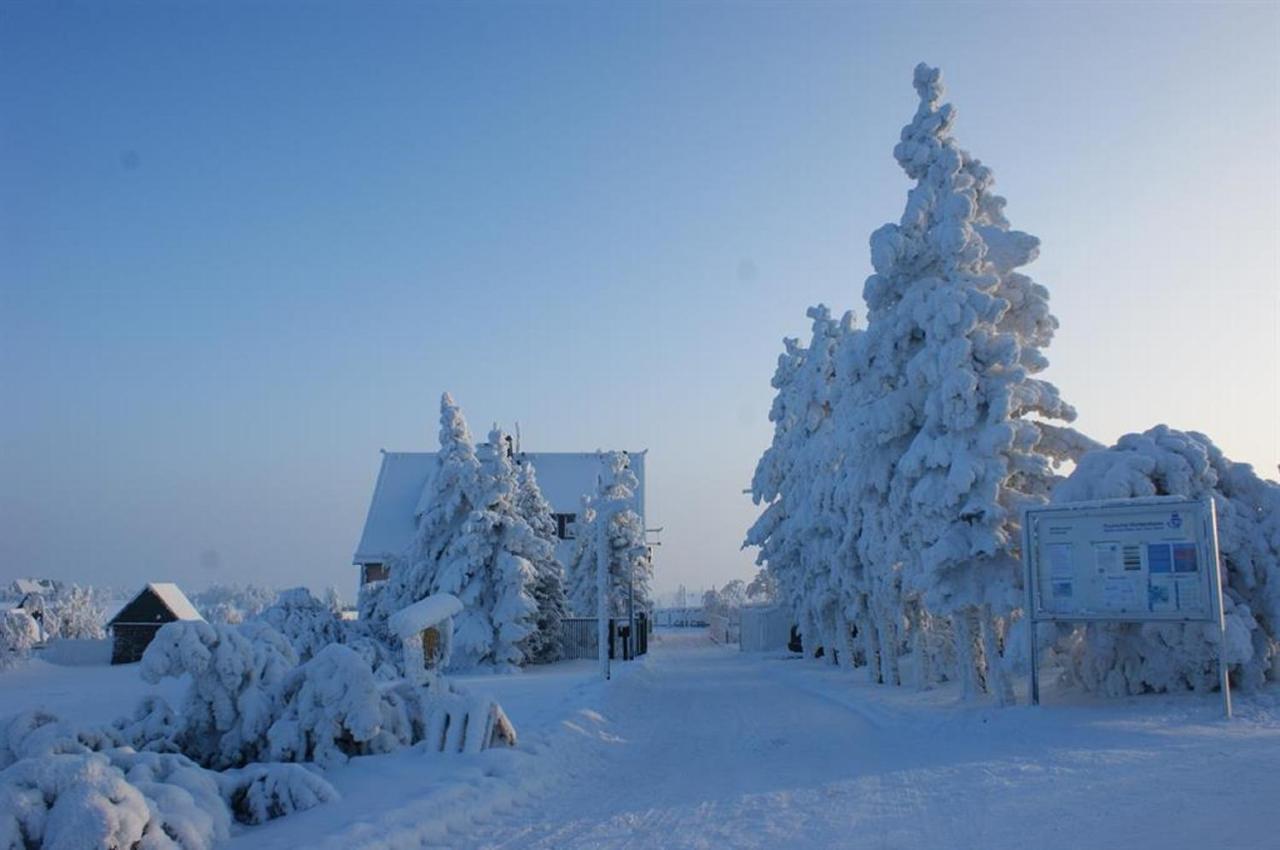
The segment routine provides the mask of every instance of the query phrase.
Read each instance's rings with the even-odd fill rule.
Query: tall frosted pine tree
[[[500,668],[511,668],[525,663],[524,647],[536,627],[536,604],[531,593],[536,579],[534,562],[551,557],[547,542],[539,538],[517,509],[517,478],[505,435],[496,427],[490,432],[488,441],[477,449],[479,470],[474,500],[475,506],[445,554],[437,580],[437,591],[455,594],[465,607],[455,621],[453,665],[460,670],[488,663]]]
[[[441,396],[439,445],[421,516],[417,518],[416,534],[408,550],[392,563],[388,582],[374,603],[373,620],[383,622],[397,611],[438,591],[438,579],[444,555],[462,532],[463,525],[474,508],[479,469],[475,448],[462,411],[448,392]]]
[[[536,626],[525,647],[526,656],[532,663],[548,663],[559,659],[562,653],[561,622],[569,614],[564,585],[564,569],[556,557],[557,529],[550,505],[544,497],[538,484],[535,465],[526,457],[517,464],[517,509],[545,546],[546,555],[533,562],[536,577],[532,592],[537,609]]]
[[[1091,445],[1071,429],[1050,423],[1073,421],[1075,413],[1052,384],[1036,377],[1048,364],[1043,352],[1057,327],[1045,288],[1017,270],[1037,257],[1038,239],[1010,228],[989,169],[957,145],[951,135],[957,112],[945,103],[940,72],[921,63],[913,76],[920,103],[893,154],[914,185],[900,223],[884,225],[871,236],[872,275],[866,281],[867,328],[851,341],[845,379],[857,386],[840,418],[849,469],[867,460],[880,474],[863,478],[858,509],[864,530],[858,543],[876,572],[902,567],[902,595],[919,597],[928,609],[951,618],[958,671],[967,694],[982,689],[1011,700],[1002,654],[1011,614],[1022,602],[1017,547],[1020,509],[1045,500],[1055,480],[1054,465]]]

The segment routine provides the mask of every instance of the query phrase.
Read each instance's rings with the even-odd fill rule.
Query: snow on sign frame
[[[1039,680],[1035,622],[1124,622],[1128,623],[1195,622],[1218,623],[1221,647],[1226,648],[1215,509],[1212,499],[1198,500],[1174,497],[1089,502],[1030,508],[1023,515],[1023,554],[1030,621],[1032,703],[1039,704]],[[1221,685],[1227,717],[1231,713],[1226,661],[1219,656]]]

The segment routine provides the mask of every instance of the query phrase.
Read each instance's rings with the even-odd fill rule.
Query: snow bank
[[[109,639],[80,639],[58,638],[50,640],[40,653],[41,658],[50,663],[65,666],[89,666],[106,665],[110,663],[113,642]]]

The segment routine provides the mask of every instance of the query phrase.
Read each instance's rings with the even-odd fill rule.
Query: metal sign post
[[[1031,659],[1031,703],[1040,704],[1037,627],[1040,622],[1090,623],[1216,622],[1219,630],[1219,673],[1225,715],[1231,717],[1222,580],[1213,499],[1195,500],[1177,497],[1153,497],[1028,508],[1023,515],[1023,551]]]

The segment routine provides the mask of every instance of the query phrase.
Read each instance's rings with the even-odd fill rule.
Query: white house
[[[363,531],[352,561],[360,569],[360,585],[388,578],[388,561],[404,552],[413,540],[418,520],[426,506],[427,485],[435,470],[435,452],[384,452]],[[552,507],[559,539],[557,555],[562,564],[567,564],[572,551],[576,520],[582,497],[595,493],[601,464],[596,452],[520,452],[514,456],[518,463],[529,461],[534,465],[540,490]],[[635,497],[635,508],[643,523],[645,516],[645,463],[647,450],[626,453],[639,484]]]

